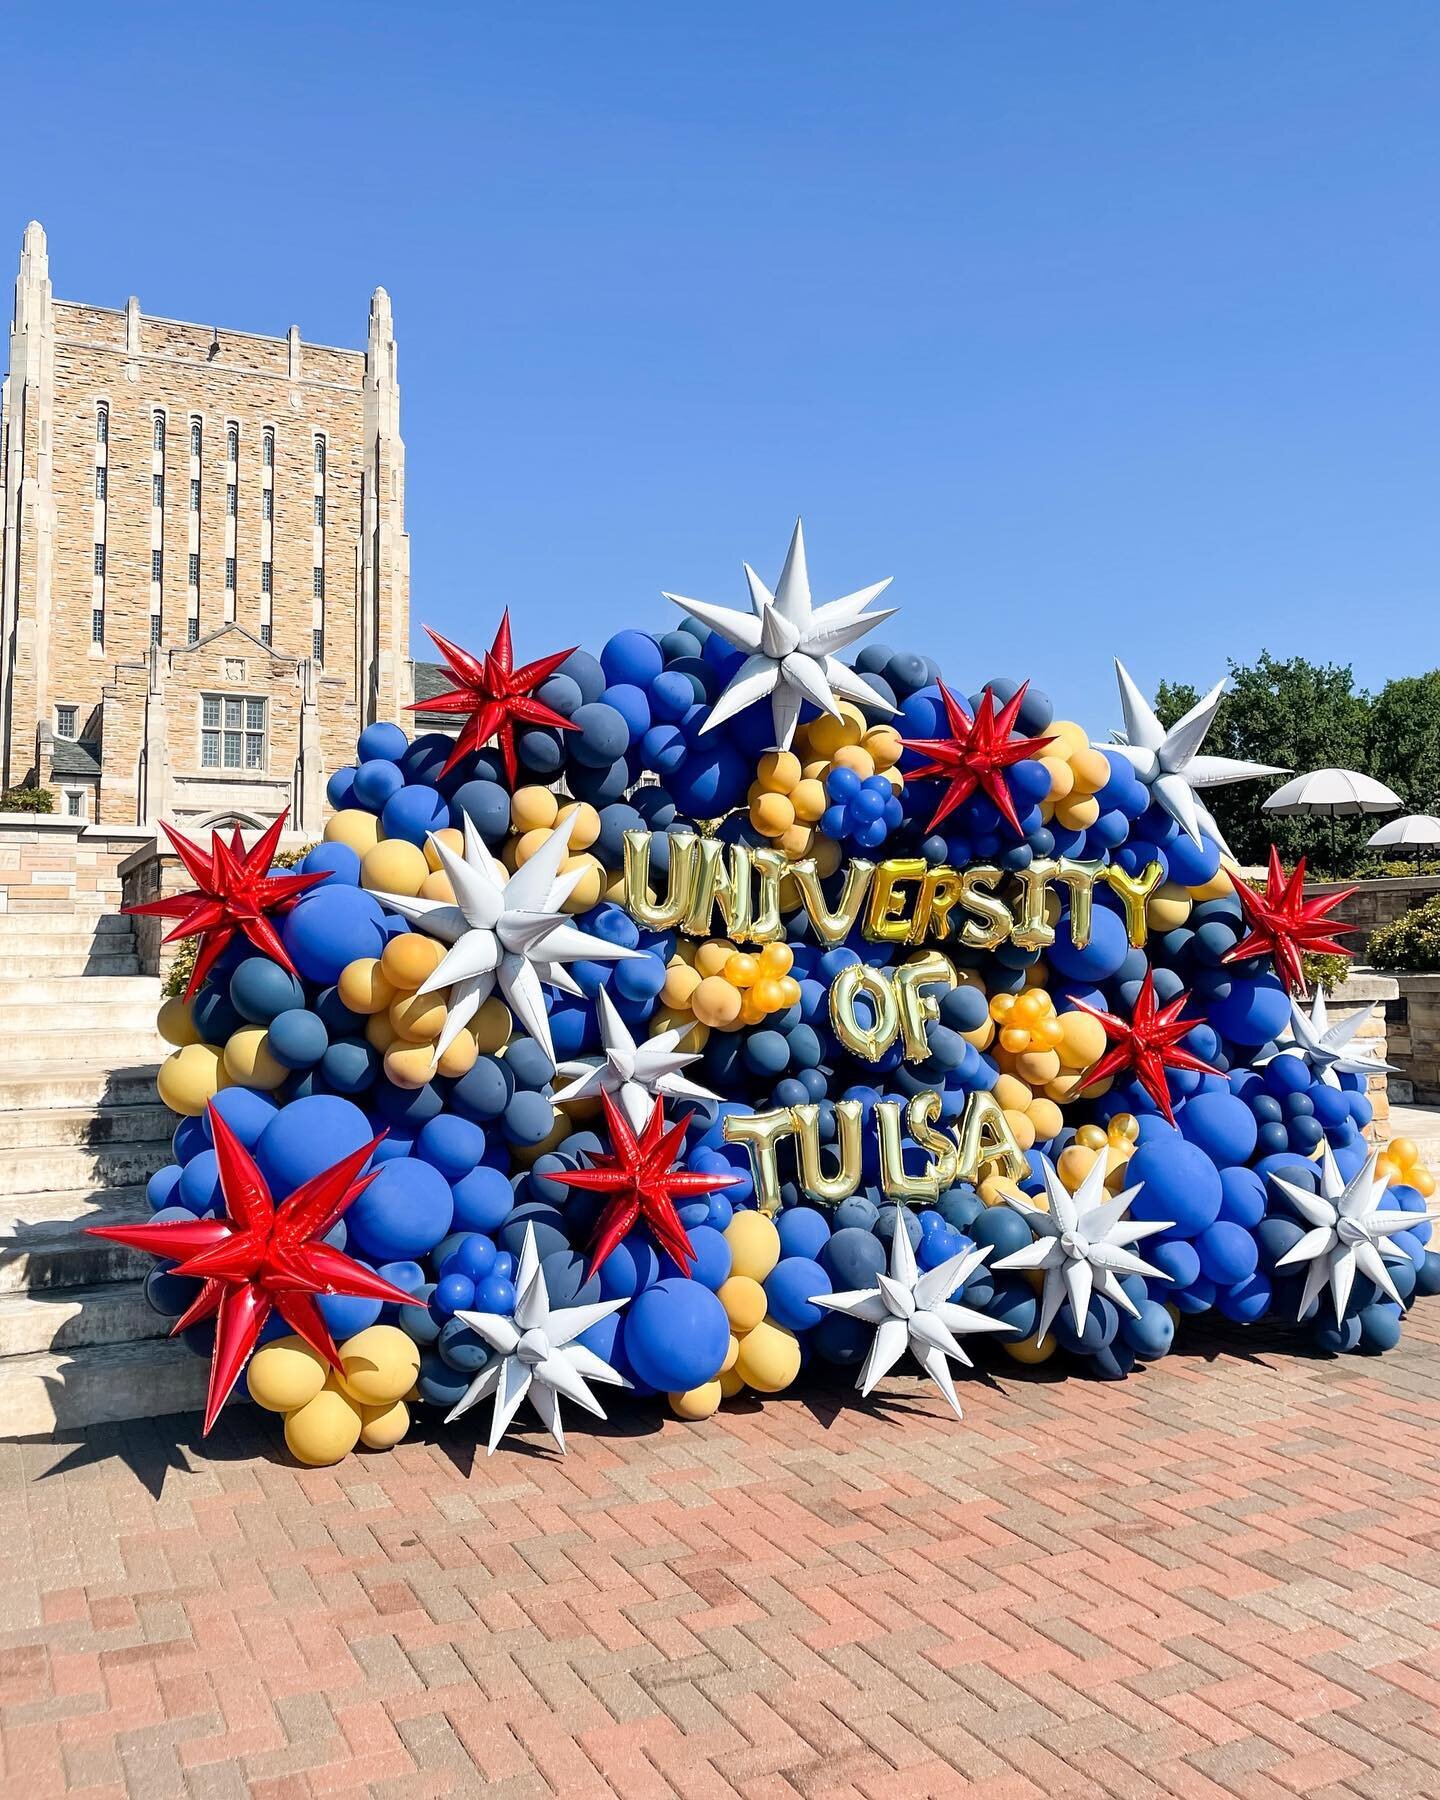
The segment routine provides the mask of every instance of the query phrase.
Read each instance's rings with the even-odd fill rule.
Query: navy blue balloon
[[[684,1393],[715,1378],[729,1348],[730,1328],[725,1310],[716,1295],[697,1281],[667,1277],[635,1296],[623,1314],[623,1338],[628,1359],[642,1379],[658,1392]]]
[[[1155,1360],[1167,1353],[1173,1342],[1175,1326],[1172,1316],[1162,1303],[1152,1298],[1139,1302],[1138,1317],[1123,1316],[1120,1323],[1120,1335],[1124,1342],[1142,1359]]]
[[[856,1226],[842,1226],[829,1239],[819,1252],[817,1260],[833,1283],[835,1292],[875,1286],[875,1276],[887,1267],[887,1251],[873,1231]]]
[[[256,955],[245,958],[232,973],[229,984],[230,1001],[240,1016],[251,1023],[268,1025],[271,1019],[286,1010],[304,1006],[305,998],[302,985],[293,975],[267,956]]]
[[[451,824],[462,828],[465,817],[469,817],[482,837],[493,847],[503,841],[509,831],[511,814],[510,796],[506,788],[494,781],[482,778],[467,782],[452,794],[450,804]]]
[[[993,1249],[992,1261],[998,1261],[1032,1243],[1032,1234],[1024,1219],[1012,1209],[1004,1206],[985,1207],[974,1219],[966,1229],[977,1245],[991,1245]]]
[[[1273,1297],[1273,1288],[1270,1278],[1257,1270],[1246,1276],[1231,1286],[1217,1291],[1215,1303],[1217,1311],[1234,1322],[1242,1324],[1253,1323],[1269,1311]]]
[[[637,1233],[631,1233],[610,1252],[598,1271],[603,1299],[629,1297],[656,1282],[660,1273],[658,1257],[649,1240]]]
[[[431,1405],[448,1410],[456,1405],[467,1392],[473,1378],[470,1373],[451,1367],[440,1355],[436,1349],[422,1350],[416,1386],[421,1398]],[[403,1310],[407,1315],[418,1309],[407,1308]],[[440,1337],[440,1329],[437,1323],[435,1338]]]
[[[471,1380],[486,1367],[494,1353],[486,1340],[461,1320],[452,1317],[439,1330],[437,1348],[439,1355],[448,1368]]]
[[[312,1067],[321,1060],[329,1046],[329,1038],[324,1025],[316,1013],[301,1007],[284,1011],[271,1020],[267,1033],[267,1047],[278,1062],[291,1070],[302,1070]]]
[[[370,1088],[378,1077],[382,1059],[365,1038],[356,1036],[338,1039],[332,1042],[322,1057],[321,1072],[326,1083],[339,1094],[359,1094]]]
[[[800,1256],[784,1256],[763,1282],[768,1304],[768,1315],[793,1332],[806,1331],[820,1324],[825,1309],[812,1304],[812,1297],[833,1292],[829,1275],[819,1262]]]

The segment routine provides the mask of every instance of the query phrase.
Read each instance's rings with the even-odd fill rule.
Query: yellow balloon
[[[444,990],[423,994],[404,994],[393,1002],[388,1011],[389,1020],[397,1035],[410,1043],[433,1043],[445,1023],[447,1012],[446,996]]]
[[[1054,1353],[1056,1348],[1056,1339],[1051,1334],[1039,1346],[1033,1337],[1017,1341],[1002,1338],[1002,1345],[1007,1354],[1021,1364],[1032,1366],[1046,1362]]]
[[[323,1389],[331,1372],[325,1360],[298,1335],[293,1334],[267,1342],[255,1351],[246,1368],[246,1381],[252,1399],[265,1410],[288,1413],[306,1405]]]
[[[1079,1009],[1062,1014],[1059,1021],[1064,1034],[1058,1049],[1060,1060],[1067,1069],[1080,1070],[1090,1067],[1104,1054],[1108,1040],[1103,1027],[1097,1019]]]
[[[778,1393],[793,1382],[801,1366],[800,1344],[794,1333],[766,1318],[741,1339],[735,1370],[748,1386],[760,1393]]]
[[[718,1373],[723,1374],[733,1369],[738,1355],[739,1341],[732,1331],[724,1360]]]
[[[1036,1142],[1044,1142],[1056,1136],[1063,1127],[1064,1119],[1060,1108],[1051,1100],[1037,1097],[1027,1110],[1027,1116],[1035,1133]]]
[[[461,1030],[440,1057],[436,1073],[450,1079],[459,1078],[468,1072],[478,1059],[478,1050],[475,1040],[468,1031]]]
[[[344,844],[362,858],[379,842],[379,821],[375,815],[359,808],[346,808],[333,813],[324,828],[324,841]]]
[[[284,1428],[287,1447],[298,1462],[311,1466],[322,1466],[338,1462],[353,1450],[359,1440],[363,1422],[359,1407],[337,1386],[327,1385],[305,1405],[287,1415]]]
[[[256,1025],[246,1025],[230,1035],[224,1049],[224,1064],[226,1073],[232,1082],[254,1090],[267,1091],[277,1089],[291,1072],[269,1052],[267,1027]]]
[[[695,950],[694,965],[699,974],[703,977],[721,974],[730,956],[735,953],[735,946],[723,939],[710,939],[700,944]]]
[[[1185,924],[1194,908],[1189,890],[1177,884],[1167,882],[1157,889],[1147,902],[1145,912],[1147,925],[1152,932],[1163,933]]]
[[[343,1385],[352,1398],[367,1406],[388,1406],[401,1399],[416,1384],[420,1363],[418,1346],[408,1334],[395,1325],[376,1324],[347,1339],[340,1347],[340,1357],[344,1370]]]
[[[417,1091],[426,1085],[435,1069],[434,1044],[410,1044],[397,1038],[384,1053],[384,1073],[395,1086],[411,1091]]]
[[[587,853],[567,860],[562,866],[561,873],[569,875],[579,869],[579,880],[561,907],[564,912],[573,915],[589,911],[598,903],[608,877],[603,864]]]
[[[665,984],[661,994],[662,1001],[669,1007],[688,1007],[695,990],[700,985],[701,977],[692,966],[676,958],[668,964]]]
[[[482,1005],[469,1027],[480,1054],[488,1055],[495,1054],[509,1042],[513,1028],[512,1016],[503,1001],[492,995]]]
[[[1079,1186],[1094,1164],[1097,1150],[1075,1143],[1068,1146],[1061,1152],[1056,1165],[1057,1172],[1063,1184],[1073,1193]]]
[[[393,937],[386,943],[380,959],[381,970],[386,980],[398,991],[414,991],[433,973],[446,954],[446,946],[435,939],[417,932],[406,932]]]
[[[443,868],[436,845],[442,844],[457,856],[463,856],[464,842],[462,833],[454,827],[445,827],[428,835],[424,848],[427,864],[432,873]]]
[[[362,1427],[359,1442],[367,1448],[379,1450],[392,1448],[404,1439],[409,1427],[410,1418],[408,1409],[402,1400],[389,1405],[361,1406]]]
[[[796,815],[794,806],[786,794],[774,792],[765,792],[758,795],[750,806],[750,820],[756,831],[767,837],[779,837],[795,823]]]
[[[552,828],[558,818],[559,804],[555,795],[545,788],[531,785],[517,789],[512,796],[512,825],[514,830],[523,833],[538,829]]]
[[[735,1369],[731,1368],[720,1374],[717,1379],[723,1398],[733,1398],[742,1393],[745,1387],[744,1381]]]
[[[798,757],[791,751],[776,749],[763,753],[757,765],[757,785],[761,790],[779,794],[790,794],[801,779],[801,764]]]
[[[384,1012],[395,998],[398,990],[384,972],[379,958],[368,957],[354,960],[341,970],[336,986],[340,1000],[350,1011],[367,1016]]]
[[[740,1020],[742,1002],[740,992],[720,974],[710,974],[698,982],[690,997],[690,1003],[695,1015],[703,1024],[719,1029],[733,1028]]]
[[[770,1219],[757,1210],[737,1210],[724,1234],[732,1255],[732,1277],[744,1276],[760,1283],[772,1272],[780,1258],[781,1248],[778,1231]]]
[[[717,1296],[724,1307],[733,1333],[742,1336],[754,1328],[765,1316],[768,1303],[764,1288],[757,1280],[741,1275],[732,1275],[717,1289]]]
[[[373,1048],[382,1053],[388,1051],[397,1040],[397,1035],[387,1012],[374,1014],[367,1019],[364,1029],[364,1035]]]
[[[450,876],[443,871],[435,871],[427,874],[418,891],[418,896],[450,905],[455,904],[455,896]]]
[[[200,1041],[175,1050],[161,1065],[157,1075],[157,1090],[161,1099],[172,1111],[185,1116],[199,1116],[220,1088],[230,1084],[220,1048]]]
[[[722,1387],[719,1378],[684,1393],[673,1393],[668,1396],[670,1407],[679,1418],[689,1421],[699,1421],[712,1416],[719,1406],[722,1398]]]
[[[388,892],[409,896],[416,896],[430,872],[424,853],[419,847],[405,839],[396,838],[382,841],[366,852],[361,859],[361,886],[366,890]]]
[[[572,853],[588,849],[599,838],[601,827],[598,812],[591,804],[583,802],[578,803],[570,802],[561,807],[557,815],[557,823],[563,824],[572,814],[576,815],[569,840],[569,848]]]
[[[194,1024],[190,1003],[176,996],[163,1001],[157,1019],[157,1028],[161,1037],[169,1044],[180,1047],[200,1042],[200,1035]]]

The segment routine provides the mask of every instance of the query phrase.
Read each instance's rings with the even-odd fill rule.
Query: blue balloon
[[[421,1398],[431,1405],[448,1410],[458,1403],[467,1392],[473,1378],[470,1373],[452,1367],[441,1357],[436,1349],[424,1349],[421,1355],[419,1372],[416,1385]],[[404,1315],[416,1312],[414,1308],[405,1308]],[[438,1323],[435,1332],[436,1340],[441,1335]],[[405,1322],[408,1328],[410,1320],[406,1317]]]
[[[1199,1256],[1202,1276],[1216,1283],[1218,1288],[1230,1287],[1253,1274],[1258,1266],[1258,1249],[1255,1238],[1240,1225],[1218,1219],[1195,1238],[1195,1248]]]
[[[1198,1255],[1193,1245],[1184,1239],[1148,1240],[1144,1254],[1146,1260],[1170,1278],[1170,1285],[1164,1292],[1179,1291],[1190,1287],[1200,1276],[1200,1264]]]
[[[328,882],[302,897],[281,923],[281,940],[303,978],[325,985],[334,984],[344,966],[360,957],[377,957],[385,944],[384,913],[379,903],[367,891]]]
[[[258,1138],[254,1150],[255,1159],[278,1201],[303,1183],[370,1142],[374,1135],[364,1113],[349,1101],[329,1094],[297,1099],[275,1113]]]
[[[1231,982],[1229,995],[1212,1001],[1209,1008],[1210,1023],[1226,1038],[1243,1047],[1257,1047],[1268,1042],[1283,1030],[1289,1018],[1289,998],[1284,988],[1272,976],[1250,980],[1237,976]]]
[[[494,1353],[486,1341],[463,1321],[451,1317],[440,1329],[437,1342],[437,1351],[447,1367],[471,1379],[487,1366]]]
[[[198,1153],[185,1164],[179,1179],[174,1198],[192,1214],[201,1215],[222,1210],[217,1154],[213,1148]]]
[[[181,1164],[173,1163],[161,1167],[148,1179],[146,1191],[147,1202],[155,1213],[178,1203],[176,1193],[182,1174]]]
[[[1167,1237],[1192,1237],[1214,1223],[1219,1213],[1223,1193],[1219,1173],[1208,1155],[1175,1133],[1159,1140],[1142,1144],[1126,1167],[1126,1185],[1141,1184],[1141,1190],[1130,1206],[1131,1216],[1142,1221],[1168,1221]]]
[[[358,886],[360,878],[360,859],[357,853],[347,845],[336,842],[323,842],[316,845],[307,853],[298,866],[302,873],[324,873],[327,878],[326,885],[341,885]]]
[[[651,635],[627,628],[613,635],[600,651],[600,667],[608,684],[631,684],[644,689],[660,676],[664,667],[664,657],[658,642]]]
[[[1139,1303],[1137,1317],[1121,1317],[1120,1334],[1124,1342],[1142,1359],[1153,1360],[1167,1354],[1173,1342],[1175,1328],[1173,1319],[1166,1306],[1157,1300],[1148,1298]]]
[[[372,760],[400,761],[409,748],[409,741],[403,729],[392,722],[378,721],[365,728],[357,743],[357,756],[361,763]]]
[[[659,1277],[659,1260],[649,1240],[638,1233],[632,1232],[612,1249],[598,1271],[602,1295],[604,1299],[629,1298],[654,1283]]]
[[[1179,1127],[1184,1137],[1204,1152],[1213,1162],[1222,1167],[1247,1163],[1255,1152],[1258,1128],[1255,1115],[1244,1101],[1227,1092],[1199,1093],[1186,1101],[1177,1114]]]
[[[333,1295],[323,1294],[317,1297],[317,1304],[334,1340],[339,1343],[374,1324],[379,1320],[384,1303],[379,1300],[346,1295]]]
[[[1256,1270],[1232,1285],[1217,1292],[1215,1304],[1218,1311],[1225,1317],[1237,1323],[1246,1324],[1253,1323],[1269,1310],[1273,1296],[1272,1284],[1268,1276]]]
[[[623,1338],[628,1359],[642,1379],[658,1392],[684,1393],[715,1378],[729,1349],[730,1329],[726,1311],[715,1294],[698,1282],[678,1277],[663,1279],[636,1296],[624,1313]]]
[[[309,1069],[321,1060],[329,1046],[329,1038],[324,1025],[316,1013],[301,1007],[284,1011],[271,1020],[267,1033],[267,1047],[278,1062],[290,1070]]]
[[[381,1059],[378,1052],[362,1037],[343,1037],[332,1042],[322,1058],[321,1072],[326,1083],[340,1094],[360,1094],[372,1086],[380,1071]]]
[[[817,1261],[832,1281],[834,1292],[875,1286],[875,1276],[887,1268],[887,1254],[884,1246],[872,1230],[860,1226],[842,1225],[818,1252]]]
[[[510,829],[511,803],[508,790],[497,782],[486,779],[476,779],[466,783],[453,793],[450,804],[451,824],[462,829],[464,818],[469,817],[482,837],[493,847],[503,841]]]
[[[302,985],[293,975],[267,956],[256,955],[245,958],[230,976],[229,993],[231,1002],[241,1017],[251,1023],[268,1025],[273,1018],[287,1010],[304,1007],[305,997]]]
[[[232,1132],[247,1149],[253,1150],[262,1133],[276,1117],[279,1109],[269,1095],[232,1085],[220,1090],[211,1100],[200,1122],[206,1142],[214,1140],[210,1112],[218,1112]]]
[[[1265,1214],[1267,1200],[1264,1180],[1253,1170],[1240,1167],[1230,1167],[1221,1170],[1222,1199],[1219,1219],[1250,1230],[1258,1225]]]
[[[392,760],[374,759],[360,763],[354,776],[352,792],[355,804],[377,814],[381,812],[388,800],[404,786],[404,776]]]
[[[783,1256],[763,1282],[768,1304],[768,1315],[793,1332],[805,1331],[819,1324],[825,1310],[811,1303],[813,1296],[834,1292],[828,1273],[818,1262],[802,1256]]]
[[[485,1134],[479,1126],[463,1118],[442,1114],[425,1123],[418,1134],[416,1152],[420,1159],[436,1167],[449,1183],[457,1183],[475,1169],[486,1148]]]
[[[993,1250],[992,1261],[998,1261],[1032,1243],[1033,1234],[1023,1218],[1008,1206],[985,1207],[965,1229],[977,1245],[991,1245]]]
[[[453,1226],[459,1230],[491,1233],[498,1230],[508,1216],[513,1203],[513,1192],[506,1176],[500,1170],[481,1164],[452,1184]]]
[[[690,1273],[692,1279],[713,1290],[717,1290],[730,1275],[732,1266],[732,1255],[728,1242],[720,1231],[706,1223],[691,1227],[688,1234],[695,1257]],[[675,1271],[668,1265],[664,1272],[667,1276]]]
[[[423,847],[429,834],[450,826],[450,807],[448,801],[433,787],[417,785],[402,788],[385,803],[381,816],[385,838],[401,839]]]
[[[354,805],[354,796],[353,787],[356,770],[354,766],[345,766],[335,771],[327,781],[326,793],[327,799],[332,809],[337,810],[348,809]]]
[[[1070,914],[1064,912],[1056,928],[1056,940],[1046,953],[1051,966],[1067,979],[1092,983],[1103,981],[1114,975],[1124,963],[1130,947],[1122,917],[1105,906],[1097,904],[1093,910],[1090,939],[1083,948],[1077,948],[1070,937]]]
[[[800,1257],[817,1258],[831,1236],[830,1226],[823,1213],[812,1207],[798,1206],[785,1209],[775,1221],[780,1241],[782,1257]]]
[[[380,1261],[422,1257],[451,1230],[453,1214],[452,1190],[442,1174],[430,1164],[416,1158],[400,1158],[383,1164],[374,1181],[352,1203],[345,1216],[349,1232],[361,1255]]]

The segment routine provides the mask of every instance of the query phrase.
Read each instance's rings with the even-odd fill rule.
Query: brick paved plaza
[[[487,1463],[461,1432],[310,1473],[282,1462],[275,1421],[234,1406],[203,1451],[192,1419],[99,1429],[68,1445],[3,1446],[3,1791],[6,1795],[171,1796],[433,1795],[820,1796],[1240,1796],[1331,1800],[1440,1794],[1440,1315],[1422,1305],[1391,1356],[1330,1361],[1279,1352],[1277,1339],[1189,1336],[1189,1348],[1117,1387],[1000,1367],[996,1384],[966,1383],[967,1424],[956,1427],[917,1381],[889,1380],[880,1404],[854,1404],[842,1388],[737,1411],[695,1428],[630,1407],[608,1431],[577,1431],[563,1463],[530,1434]]]

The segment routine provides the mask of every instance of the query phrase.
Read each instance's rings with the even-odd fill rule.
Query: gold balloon
[[[968,947],[983,950],[992,950],[1005,941],[1014,929],[1014,918],[1006,902],[991,890],[1005,877],[999,866],[982,864],[968,867],[961,876],[959,902],[973,917],[959,932],[959,941]]]
[[[818,939],[831,947],[842,944],[850,935],[860,914],[876,865],[856,857],[849,862],[837,909],[833,911],[827,906],[815,859],[804,859],[791,865],[790,873],[799,891],[805,911]]]
[[[856,962],[843,968],[831,983],[828,999],[830,1023],[841,1043],[854,1054],[872,1062],[879,1061],[900,1030],[900,1012],[895,990],[886,973],[867,964]],[[869,999],[874,1011],[874,1022],[868,1026],[862,1024],[855,1010],[855,1001],[862,993]]]
[[[828,1176],[823,1172],[818,1124],[820,1108],[813,1104],[803,1104],[790,1109],[794,1120],[798,1144],[801,1186],[808,1197],[827,1205],[836,1205],[853,1195],[861,1185],[863,1156],[861,1129],[863,1108],[858,1100],[840,1100],[833,1103],[837,1129],[839,1165],[837,1173]]]
[[[653,898],[650,885],[651,833],[642,829],[624,833],[625,906],[633,918],[650,929],[660,931],[676,928],[690,911],[694,894],[699,857],[699,839],[692,833],[671,834],[667,894],[663,902]]]
[[[898,1101],[877,1101],[873,1109],[879,1136],[880,1152],[879,1174],[881,1187],[887,1198],[909,1204],[923,1204],[937,1199],[940,1187],[936,1165],[932,1162],[921,1173],[912,1175],[904,1167],[901,1134],[901,1106]]]
[[[999,1174],[1017,1182],[1029,1174],[1030,1167],[1009,1121],[991,1093],[981,1090],[971,1094],[967,1101],[960,1127],[958,1180],[978,1183],[985,1174]]]
[[[779,1142],[796,1130],[792,1109],[778,1108],[763,1113],[726,1115],[721,1132],[726,1142],[744,1144],[749,1152],[757,1205],[763,1215],[772,1216],[780,1211],[780,1183],[776,1150]]]
[[[911,926],[909,920],[901,915],[908,904],[908,896],[899,891],[902,883],[922,881],[930,868],[922,857],[887,859],[879,865],[871,887],[863,934],[872,941],[903,943],[910,938]]]
[[[1146,943],[1148,935],[1146,912],[1147,901],[1164,879],[1164,869],[1158,861],[1147,864],[1138,876],[1131,876],[1117,864],[1109,864],[1104,871],[1105,879],[1121,900],[1125,913],[1128,941],[1134,947],[1141,947]]]
[[[669,1405],[677,1417],[687,1421],[701,1421],[713,1415],[720,1405],[722,1397],[721,1381],[717,1379],[684,1393],[668,1395]]]
[[[418,1376],[420,1363],[418,1346],[408,1333],[393,1325],[375,1324],[348,1338],[340,1347],[340,1358],[344,1370],[343,1385],[352,1398],[368,1406],[390,1405],[401,1399],[414,1385]]]
[[[892,977],[898,1001],[901,1027],[904,1035],[906,1060],[916,1062],[926,1061],[930,1053],[926,1032],[927,1023],[939,1019],[940,1001],[934,994],[921,994],[921,988],[943,984],[948,991],[957,985],[958,977],[949,959],[938,950],[913,958],[894,971]]]

